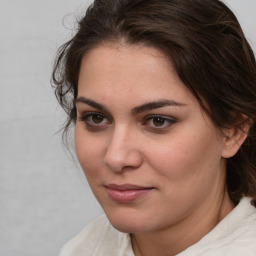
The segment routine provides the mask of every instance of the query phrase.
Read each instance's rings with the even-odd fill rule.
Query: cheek
[[[75,132],[75,143],[76,153],[81,166],[85,175],[89,182],[89,183],[93,176],[94,178],[98,176],[101,169],[100,166],[102,162],[102,156],[103,146],[100,140],[88,135],[85,131],[84,127],[80,127],[79,125],[76,125]]]
[[[168,201],[170,205],[176,209],[177,216],[183,216],[183,212],[188,212],[202,202],[209,194],[216,189],[221,178],[221,173],[218,143],[211,137],[182,136],[181,139],[173,139],[168,145],[155,147],[151,154],[154,158],[151,157],[151,166],[157,176],[154,180],[157,182],[156,184],[162,193],[164,202]],[[180,202],[184,202],[183,206],[181,206]]]
[[[189,181],[192,183],[200,179],[202,181],[210,175],[215,175],[216,170],[218,170],[221,158],[221,149],[220,144],[217,137],[212,134],[207,133],[199,135],[192,135],[188,133],[182,133],[182,136],[176,136],[176,138],[170,139],[169,143],[153,147],[151,155],[155,157],[151,157],[151,163],[157,170],[158,168],[160,175],[167,176],[169,180],[179,180],[182,182]]]

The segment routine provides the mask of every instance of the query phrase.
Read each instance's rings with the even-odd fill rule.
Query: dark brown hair
[[[227,185],[230,196],[234,203],[238,203],[242,196],[251,196],[256,200],[256,66],[254,53],[249,45],[235,16],[228,7],[218,0],[95,0],[79,23],[78,31],[74,37],[60,48],[55,65],[52,78],[55,87],[55,91],[58,101],[69,116],[63,130],[67,131],[70,125],[76,122],[76,108],[74,102],[77,96],[77,89],[79,72],[81,60],[85,53],[103,43],[116,43],[123,41],[127,44],[142,44],[156,48],[163,52],[170,60],[179,77],[191,91],[202,107],[206,111],[218,128],[229,128],[235,125],[239,127],[246,117],[251,121],[251,127],[246,140],[236,155],[227,161]]]

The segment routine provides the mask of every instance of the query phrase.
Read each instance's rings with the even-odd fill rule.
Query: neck
[[[178,223],[170,227],[165,228],[165,229],[152,232],[132,234],[132,244],[134,252],[136,256],[153,256],[157,255],[164,256],[170,256],[178,254],[197,242],[214,228],[227,214],[231,212],[234,207],[234,205],[230,199],[226,190],[221,196],[213,197],[212,200],[206,200],[200,209],[194,212]]]

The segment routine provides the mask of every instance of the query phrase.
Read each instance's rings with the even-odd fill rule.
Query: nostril
[[[113,152],[107,152],[107,153],[104,159],[104,163],[108,168],[112,170],[112,171],[119,172],[127,170],[133,170],[139,167],[142,163],[142,158],[140,154],[140,152],[133,150],[128,150],[124,151],[120,151],[115,153]]]
[[[138,142],[136,139],[136,133],[131,127],[126,124],[125,125],[119,124],[121,125],[116,125],[113,131],[112,135],[109,139],[106,149],[104,157],[104,163],[107,167],[113,171],[118,172],[126,170],[132,170],[138,168],[142,162],[142,158],[140,152],[140,148]]]

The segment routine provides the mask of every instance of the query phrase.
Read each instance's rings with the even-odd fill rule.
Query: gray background
[[[56,134],[64,119],[63,111],[58,107],[49,82],[54,57],[58,46],[70,38],[75,18],[74,14],[81,15],[91,1],[73,0],[0,0],[0,127],[0,256],[45,256],[58,255],[60,249],[65,242],[80,231],[89,221],[101,213],[101,209],[95,200],[76,161],[69,158],[62,147],[60,134]],[[255,13],[256,7],[256,0],[225,0],[237,15],[255,51],[256,48],[256,33],[255,29],[256,21]]]

